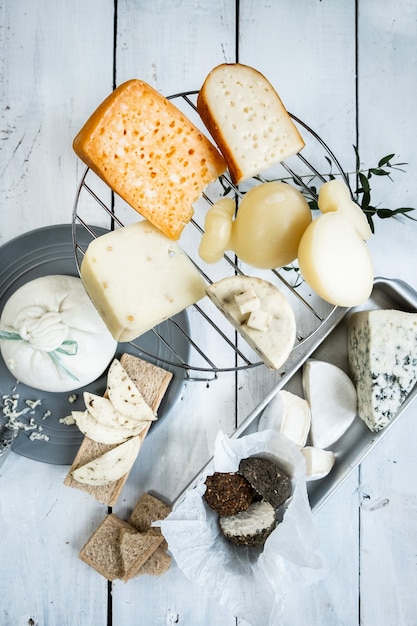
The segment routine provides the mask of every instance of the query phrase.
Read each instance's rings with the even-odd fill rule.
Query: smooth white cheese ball
[[[1,353],[8,369],[18,381],[36,389],[51,392],[60,392],[69,391],[85,386],[98,378],[104,371],[115,354],[117,343],[113,338],[91,301],[80,279],[75,277],[63,275],[49,275],[30,281],[18,289],[7,301],[0,318],[0,327],[3,337],[5,333],[16,333],[22,339],[1,339]]]

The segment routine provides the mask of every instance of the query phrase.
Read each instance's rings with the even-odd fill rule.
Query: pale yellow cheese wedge
[[[89,244],[81,266],[81,278],[90,297],[116,341],[130,341],[204,297],[206,284],[196,268],[177,242],[172,241],[147,221],[143,221],[115,230],[95,239]]]
[[[118,411],[110,399],[106,397],[96,395],[88,391],[84,391],[83,395],[86,408],[93,417],[105,425],[114,428],[122,427],[135,429],[141,422],[155,420],[156,416],[152,410],[144,401],[139,410],[137,410],[135,418],[126,416]]]
[[[220,280],[212,284],[206,291],[208,296],[270,369],[279,369],[287,359],[293,347],[296,336],[296,326],[294,313],[287,299],[273,284],[258,277],[244,276],[231,276]],[[248,315],[242,313],[235,296],[253,289],[259,300],[261,309],[272,316],[265,330],[259,330],[248,326]]]

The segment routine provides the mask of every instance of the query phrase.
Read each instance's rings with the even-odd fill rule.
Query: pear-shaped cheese
[[[286,390],[281,390],[269,403],[261,415],[258,426],[258,430],[271,429],[276,430],[292,441],[301,448],[305,445],[309,433],[311,420],[309,403],[306,400]]]
[[[302,276],[321,298],[332,304],[345,307],[360,305],[370,296],[373,286],[374,272],[371,255],[364,241],[370,237],[371,232],[365,216],[359,206],[353,202],[348,188],[341,180],[331,180],[322,186],[319,193],[318,205],[322,213],[305,230],[298,248],[298,261]]]
[[[324,450],[310,446],[305,446],[301,451],[305,459],[306,467],[306,479],[309,481],[321,479],[327,475],[331,470],[335,461],[335,456],[332,451]]]
[[[357,410],[357,399],[356,388],[347,374],[341,369],[333,364],[319,360],[309,359],[303,367],[302,383],[305,397],[310,404],[311,416],[311,438],[314,447],[323,448],[329,447],[341,437],[349,427],[355,418]]]
[[[128,428],[125,426],[118,427],[106,425],[96,419],[87,411],[73,411],[72,416],[77,426],[82,433],[90,439],[99,443],[108,444],[118,444],[123,442],[130,438],[139,434],[147,427],[148,422],[136,423],[136,428]]]
[[[294,345],[296,334],[296,326],[294,313],[288,301],[275,285],[258,277],[236,275],[221,279],[206,289],[207,294],[214,303],[252,348],[270,369],[279,369],[287,359]],[[235,296],[250,290],[254,290],[259,300],[259,310],[264,311],[270,318],[264,329],[253,328],[248,321],[249,316],[242,313]]]
[[[97,458],[74,470],[72,473],[73,478],[80,483],[92,485],[104,485],[119,479],[130,470],[138,454],[141,444],[141,437],[134,437],[119,445]]]

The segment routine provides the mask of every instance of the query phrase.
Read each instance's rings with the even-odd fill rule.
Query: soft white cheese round
[[[101,375],[115,354],[117,343],[113,338],[88,296],[80,278],[63,275],[49,275],[30,281],[18,289],[7,301],[2,312],[0,320],[1,353],[7,367],[18,381],[40,390],[51,392],[61,392],[73,390],[89,384]]]

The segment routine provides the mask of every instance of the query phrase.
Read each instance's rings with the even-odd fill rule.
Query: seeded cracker
[[[123,354],[120,361],[130,377],[136,385],[149,406],[156,412],[162,400],[172,378],[172,373],[132,355]],[[86,485],[78,482],[72,477],[72,471],[92,460],[97,458],[115,446],[99,443],[85,437],[76,456],[64,482],[65,485],[85,491],[90,494],[98,501],[112,507],[116,502],[128,477],[128,473],[118,480],[99,486]],[[148,431],[147,427],[139,436],[143,442]]]

